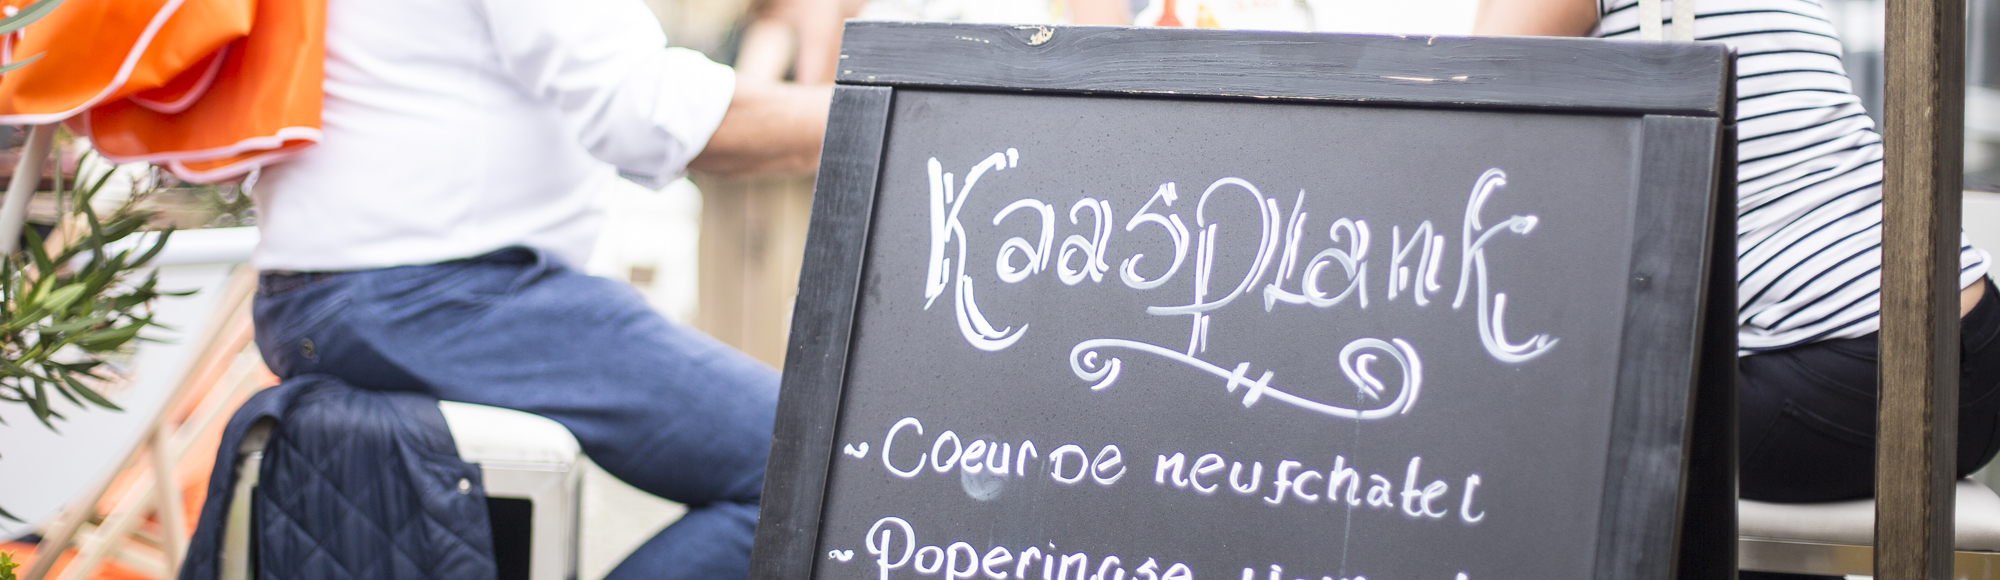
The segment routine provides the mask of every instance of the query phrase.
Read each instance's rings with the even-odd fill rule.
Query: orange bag
[[[67,0],[44,18],[0,39],[0,64],[41,55],[38,60],[0,76],[0,124],[43,124],[62,121],[74,132],[88,137],[100,154],[117,163],[148,162],[165,166],[183,179],[199,183],[227,179],[296,154],[319,140],[323,73],[325,0]],[[9,15],[33,0],[0,0]]]

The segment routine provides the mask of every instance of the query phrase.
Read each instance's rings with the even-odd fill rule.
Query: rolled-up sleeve
[[[616,166],[621,175],[644,186],[659,188],[678,176],[705,145],[720,122],[734,93],[734,71],[691,50],[668,47],[655,18],[639,0],[480,0],[503,68],[533,97],[547,102],[560,113],[582,147],[596,158]]]

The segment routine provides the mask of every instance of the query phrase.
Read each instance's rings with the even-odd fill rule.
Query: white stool
[[[575,578],[582,465],[586,460],[574,435],[555,421],[525,412],[478,405],[445,401],[439,405],[463,461],[479,464],[489,507],[500,580],[566,580]]]
[[[489,505],[499,580],[569,580],[576,577],[579,504],[582,468],[586,460],[571,432],[552,420],[525,412],[456,402],[440,402],[440,407],[462,460],[479,465]],[[221,580],[246,580],[252,577],[249,559],[251,535],[250,504],[251,490],[255,488],[270,424],[253,425],[239,448],[237,481],[224,534]]]
[[[1830,575],[1871,575],[1875,501],[1865,500],[1808,504],[1782,504],[1743,500],[1738,503],[1739,540],[1738,555],[1740,570]],[[1954,579],[2000,579],[2000,495],[1983,485],[1963,479],[1956,485]]]

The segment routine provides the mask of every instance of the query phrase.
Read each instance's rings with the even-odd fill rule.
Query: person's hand
[[[761,18],[753,21],[745,28],[737,53],[734,68],[739,78],[775,83],[784,81],[794,61],[797,40],[789,23],[777,19]]]
[[[752,23],[746,30],[738,60],[739,66],[748,65],[755,67],[752,71],[761,78],[782,79],[789,70],[792,81],[808,85],[831,83],[834,78],[844,21],[857,15],[864,2],[860,0],[759,0],[751,6]]]

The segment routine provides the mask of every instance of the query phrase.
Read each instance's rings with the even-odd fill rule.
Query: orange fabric
[[[71,129],[88,137],[101,154],[115,162],[148,162],[165,165],[185,180],[204,182],[234,177],[302,151],[320,139],[319,123],[324,52],[324,0],[67,0],[45,18],[7,37],[0,47],[0,60],[14,62],[40,54],[39,60],[0,76],[0,124],[37,124],[64,121]],[[33,0],[0,0],[0,6],[23,7]]]
[[[92,580],[154,580],[151,576],[130,569],[114,561],[107,559],[95,572],[87,577]],[[8,552],[14,561],[22,565],[15,570],[15,574],[25,574],[36,556],[36,544],[8,542],[0,544],[0,552]],[[71,548],[60,555],[47,577],[56,578],[62,575],[76,555],[77,549]]]

